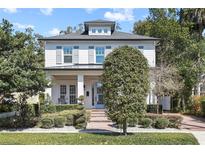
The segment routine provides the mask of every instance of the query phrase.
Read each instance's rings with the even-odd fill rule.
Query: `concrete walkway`
[[[198,117],[194,116],[182,115],[183,119],[181,129],[195,131],[205,131],[205,118]]]
[[[105,110],[103,109],[94,109],[90,111],[92,112],[91,113],[90,120],[86,128],[87,129],[82,132],[110,132],[114,131],[112,129],[112,125],[113,125],[112,121],[108,119],[105,113]]]

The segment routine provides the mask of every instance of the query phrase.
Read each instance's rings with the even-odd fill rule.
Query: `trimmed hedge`
[[[147,104],[147,113],[157,113],[157,106],[159,106],[159,111],[158,109],[160,115],[161,114],[162,114],[163,109],[162,111],[162,105],[160,104],[161,105],[153,104]]]
[[[157,118],[154,122],[154,124],[155,128],[162,129],[163,129],[167,128],[169,124],[169,120],[165,118]]]
[[[52,104],[45,104],[40,106],[41,113],[55,113],[56,111],[56,106]]]
[[[180,115],[167,115],[153,114],[149,113],[144,116],[153,120],[151,121],[154,121],[158,118],[167,118],[169,120],[169,124],[168,127],[173,128],[180,128],[181,124],[181,123],[183,119]]]
[[[78,104],[65,104],[61,105],[55,105],[56,107],[56,111],[58,112],[66,110],[83,110],[84,108],[82,105]]]
[[[153,123],[152,119],[149,118],[145,118],[141,120],[141,124],[143,128],[147,128],[151,127],[151,126]]]
[[[42,118],[40,122],[40,127],[44,128],[51,128],[55,126],[56,127],[63,127],[64,125],[69,126],[73,126],[77,129],[82,129],[86,128],[87,122],[87,115],[85,110],[65,110],[63,111],[54,113],[50,113],[44,114],[43,113]],[[54,124],[49,127],[47,125],[44,121],[42,125],[42,120],[46,119],[44,118],[54,120]],[[46,122],[48,121],[47,119]],[[56,124],[55,122],[56,120]],[[60,117],[62,118],[59,118]]]
[[[205,100],[202,100],[201,103],[201,107],[202,115],[205,116]]]
[[[58,116],[54,118],[54,125],[55,127],[60,128],[64,127],[66,122],[66,118],[62,116]]]
[[[54,127],[54,118],[52,117],[48,118],[50,117],[46,117],[42,119],[41,118],[41,123],[40,127],[43,128],[48,129]]]

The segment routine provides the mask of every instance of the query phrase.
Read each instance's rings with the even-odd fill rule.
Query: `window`
[[[60,85],[60,99],[66,100],[65,99],[65,97],[67,92],[66,85]]]
[[[96,29],[92,29],[92,33],[96,33]]]
[[[111,49],[111,46],[106,46],[106,49]]]
[[[98,29],[98,33],[102,33],[102,29]]]
[[[62,46],[56,46],[56,49],[62,49]]]
[[[106,29],[104,29],[104,33],[108,33],[108,30]]]
[[[79,46],[74,46],[74,49],[79,49]]]
[[[89,49],[94,49],[94,46],[89,46]]]
[[[144,49],[144,46],[138,46],[138,49]]]
[[[72,63],[72,48],[70,47],[64,47],[63,52],[64,50],[64,63]]]
[[[76,100],[76,86],[74,85],[70,85],[70,90],[69,88],[70,94],[70,104],[76,104],[77,103]]]
[[[96,63],[98,63],[102,64],[104,61],[104,54],[105,50],[104,47],[96,47]]]

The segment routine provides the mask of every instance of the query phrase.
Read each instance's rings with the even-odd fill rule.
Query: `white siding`
[[[89,56],[88,49],[89,46],[94,46],[94,48],[97,46],[104,46],[102,47],[111,46],[112,48],[112,50],[117,47],[124,45],[132,46],[137,48],[139,46],[144,46],[144,49],[141,50],[144,55],[148,60],[148,62],[151,67],[155,67],[155,48],[154,41],[134,41],[130,42],[126,41],[107,41],[109,42],[103,41],[94,41],[90,42],[86,41],[80,41],[76,42],[72,41],[66,42],[47,42],[45,48],[45,66],[47,67],[56,66],[73,65],[71,64],[63,64],[65,63],[60,64],[56,64],[56,46],[79,46],[78,53],[78,62],[81,64],[87,64],[89,63],[89,59],[88,54]],[[95,51],[94,53],[94,64],[95,62]]]

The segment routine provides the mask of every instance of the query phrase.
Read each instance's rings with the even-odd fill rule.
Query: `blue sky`
[[[18,30],[23,31],[26,27],[30,27],[33,28],[35,33],[38,33],[45,36],[49,36],[56,35],[59,31],[60,30],[65,30],[68,25],[72,26],[76,26],[80,23],[82,23],[85,21],[99,19],[115,20],[115,21],[119,22],[122,29],[121,31],[130,32],[131,32],[134,22],[138,20],[143,19],[148,15],[148,9],[92,9],[85,9],[81,8],[77,9],[77,8],[73,9],[71,8],[67,9],[63,8],[55,9],[20,9],[13,8],[11,9],[0,9],[0,19],[4,18],[8,20],[13,24],[15,29]]]

